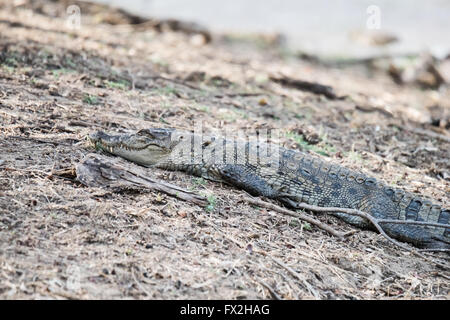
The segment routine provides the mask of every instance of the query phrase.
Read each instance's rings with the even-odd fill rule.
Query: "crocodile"
[[[382,219],[433,223],[433,226],[408,223],[383,223],[383,230],[390,236],[398,240],[410,243],[420,248],[450,250],[450,209],[438,205],[427,199],[405,191],[399,188],[390,187],[381,181],[330,162],[308,153],[284,148],[275,144],[259,140],[251,141],[210,136],[175,129],[149,128],[129,134],[110,134],[100,131],[89,134],[88,139],[97,149],[126,159],[140,165],[175,171],[183,171],[189,174],[232,185],[245,190],[252,195],[275,199],[287,206],[292,207],[301,202],[322,207],[335,207],[356,209],[367,213],[377,219]],[[335,212],[333,214],[348,223],[366,229],[374,228],[365,218],[344,213]]]

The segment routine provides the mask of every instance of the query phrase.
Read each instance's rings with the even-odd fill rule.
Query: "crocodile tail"
[[[429,234],[425,239],[422,238],[419,245],[429,248],[450,248],[450,227],[449,223],[450,217],[450,210],[432,202],[429,200],[418,196],[409,192],[406,192],[400,189],[388,187],[383,185],[381,188],[383,192],[391,201],[396,208],[398,220],[407,221],[414,221],[434,223],[448,225],[449,227],[426,226],[410,225],[402,225],[407,227],[410,234],[417,232],[419,234]],[[393,224],[391,224],[391,228],[393,228]]]

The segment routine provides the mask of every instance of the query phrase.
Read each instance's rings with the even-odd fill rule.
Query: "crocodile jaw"
[[[89,134],[88,139],[90,143],[94,145],[97,150],[102,150],[111,154],[115,155],[144,166],[152,166],[167,158],[170,154],[170,150],[158,144],[157,141],[153,141],[145,137],[140,137],[135,134],[127,135],[108,135],[101,131]]]

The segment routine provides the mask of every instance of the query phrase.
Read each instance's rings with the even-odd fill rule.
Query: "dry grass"
[[[124,131],[153,126],[191,128],[195,121],[204,121],[205,128],[248,129],[263,127],[281,128],[294,134],[281,138],[284,145],[298,149],[311,134],[321,141],[310,150],[327,153],[330,159],[448,205],[450,144],[446,141],[400,129],[406,127],[431,129],[429,105],[449,109],[450,93],[448,87],[436,91],[397,86],[383,74],[368,75],[360,68],[345,70],[322,67],[286,57],[275,47],[262,51],[249,45],[221,43],[201,44],[195,36],[171,32],[158,33],[151,29],[134,30],[131,26],[118,26],[92,23],[93,17],[87,15],[80,30],[71,31],[64,28],[64,20],[37,13],[23,7],[14,8],[6,2],[0,10],[0,122],[0,297],[4,299],[32,298],[75,299],[101,298],[204,299],[269,299],[275,296],[284,299],[448,299],[450,273],[395,247],[372,231],[360,231],[343,241],[295,219],[239,201],[244,192],[215,183],[197,180],[185,174],[148,170],[148,174],[208,196],[212,204],[209,210],[154,192],[119,192],[85,187],[75,181],[70,171],[90,150],[83,140],[85,135],[93,130]],[[285,75],[331,85],[341,95],[349,95],[348,99],[333,101],[308,93],[285,88],[267,80],[280,72]],[[339,231],[351,231],[351,227],[334,218],[318,215],[317,219],[331,224]],[[207,75],[205,80],[182,82],[190,73],[202,71]],[[390,112],[363,112],[356,105],[372,105]],[[434,258],[448,264],[448,256],[436,253]],[[255,91],[262,95],[238,95]],[[444,128],[438,134],[449,135]]]

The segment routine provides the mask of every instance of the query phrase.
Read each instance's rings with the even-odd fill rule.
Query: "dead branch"
[[[294,79],[287,77],[277,77],[271,76],[270,79],[272,81],[281,84],[282,86],[294,88],[300,90],[305,91],[324,96],[331,100],[339,100],[345,97],[340,97],[336,95],[332,87],[324,85],[317,83]]]
[[[133,164],[128,163],[119,158],[111,158],[98,154],[88,154],[76,168],[77,179],[83,184],[90,187],[105,187],[123,189],[127,188],[152,190],[162,192],[174,197],[203,206],[207,205],[206,198],[198,195],[174,185],[148,177],[141,168]]]

